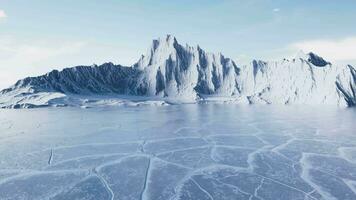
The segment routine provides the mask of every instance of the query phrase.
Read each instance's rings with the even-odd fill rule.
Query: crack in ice
[[[146,199],[145,196],[146,190],[148,186],[148,178],[150,171],[151,161],[151,157],[150,159],[149,157],[148,162],[146,169],[144,182],[142,190],[140,194],[140,199],[142,200]]]
[[[193,183],[204,193],[212,200],[214,200],[214,199],[209,192],[204,189],[204,188],[199,185],[201,184],[199,184],[192,178],[189,179],[192,180]]]

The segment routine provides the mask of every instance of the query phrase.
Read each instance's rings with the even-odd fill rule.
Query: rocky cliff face
[[[13,86],[0,92],[0,107],[28,107],[42,105],[48,106],[54,104],[53,99],[63,98],[63,96],[77,96],[124,95],[151,97],[162,99],[171,99],[187,101],[194,101],[206,99],[212,96],[217,97],[228,97],[239,102],[277,104],[330,104],[344,106],[352,106],[356,104],[356,72],[352,66],[335,66],[313,53],[305,54],[300,54],[294,59],[290,60],[284,59],[278,62],[267,62],[255,60],[248,65],[240,66],[230,59],[220,54],[207,53],[199,47],[181,46],[173,36],[167,36],[166,38],[154,40],[151,47],[145,55],[141,56],[137,63],[130,67],[126,67],[109,63],[98,66],[79,66],[59,71],[55,70],[39,77],[30,77],[20,80]]]
[[[227,58],[220,54],[215,54],[207,53],[199,47],[195,48],[193,47],[180,45],[173,36],[168,36],[164,39],[154,40],[151,48],[147,54],[141,57],[139,61],[133,66],[133,68],[144,72],[139,81],[139,87],[146,91],[145,94],[150,95],[158,95],[163,97],[172,96],[182,98],[187,98],[194,99],[198,96],[208,94],[230,95],[239,94],[236,86],[239,73],[239,68],[231,59]]]

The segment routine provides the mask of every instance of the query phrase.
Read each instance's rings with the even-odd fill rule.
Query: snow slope
[[[183,46],[171,35],[154,41],[146,54],[141,56],[137,63],[130,67],[126,67],[109,63],[98,66],[79,66],[59,71],[55,70],[44,75],[36,77],[30,77],[20,80],[13,86],[0,92],[0,108],[21,108],[47,106],[61,106],[74,105],[85,106],[88,102],[99,101],[101,97],[115,101],[121,101],[124,94],[126,101],[133,100],[143,102],[148,100],[174,102],[194,102],[212,99],[219,101],[238,103],[291,104],[327,104],[343,106],[354,106],[356,102],[356,70],[351,66],[336,66],[313,53],[306,54],[301,53],[291,60],[284,59],[277,62],[269,62],[254,60],[248,65],[240,66],[231,59],[219,54],[208,53],[199,47]]]

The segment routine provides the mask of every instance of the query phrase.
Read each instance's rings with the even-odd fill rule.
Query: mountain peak
[[[152,47],[153,50],[156,50],[159,46],[163,45],[164,46],[173,46],[173,44],[178,43],[175,37],[171,35],[167,34],[165,38],[160,38],[153,40]]]
[[[312,52],[307,53],[307,54],[302,50],[301,50],[296,54],[295,59],[301,59],[307,61],[315,66],[319,67],[323,67],[331,63],[327,61],[323,59],[323,58]]]
[[[166,37],[161,37],[152,41],[152,45],[151,46],[148,50],[146,54],[142,55],[136,64],[133,64],[134,68],[142,69],[148,66],[154,65],[154,64],[165,59],[168,59],[170,55],[175,54],[176,50],[176,48],[180,46],[174,36],[168,34]]]
[[[311,52],[306,55],[308,55],[308,59],[307,60],[314,65],[319,67],[323,67],[331,63],[326,61],[321,57],[312,52]]]
[[[169,34],[167,34],[165,40],[170,43],[177,42],[176,39],[177,38]]]

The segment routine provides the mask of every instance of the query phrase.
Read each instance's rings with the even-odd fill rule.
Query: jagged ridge
[[[97,94],[120,93],[124,93],[130,89],[135,83],[136,78],[141,71],[128,67],[124,67],[119,65],[115,65],[111,63],[106,63],[99,66],[79,66],[71,68],[66,68],[61,71],[54,70],[44,75],[36,77],[28,77],[19,81],[12,87],[1,92],[2,94],[21,88],[31,88],[34,93],[39,92],[54,92],[78,94]]]
[[[181,99],[192,101],[199,99],[206,99],[212,96],[229,97],[234,101],[250,103],[306,104],[331,104],[343,106],[354,106],[356,101],[355,90],[356,86],[355,69],[351,66],[335,66],[314,53],[302,54],[291,60],[284,59],[278,62],[268,62],[255,60],[249,65],[239,66],[231,59],[219,54],[206,53],[201,47],[181,46],[174,37],[169,35],[165,38],[154,40],[150,49],[132,67],[126,67],[109,63],[98,66],[79,66],[65,69],[61,71],[54,70],[42,76],[25,78],[19,81],[13,86],[2,91],[0,97],[0,107],[12,107],[24,104],[30,99],[33,103],[38,98],[43,98],[40,94],[56,93],[68,95],[122,95],[153,96],[166,99]],[[51,105],[51,101],[46,101],[44,105]]]

